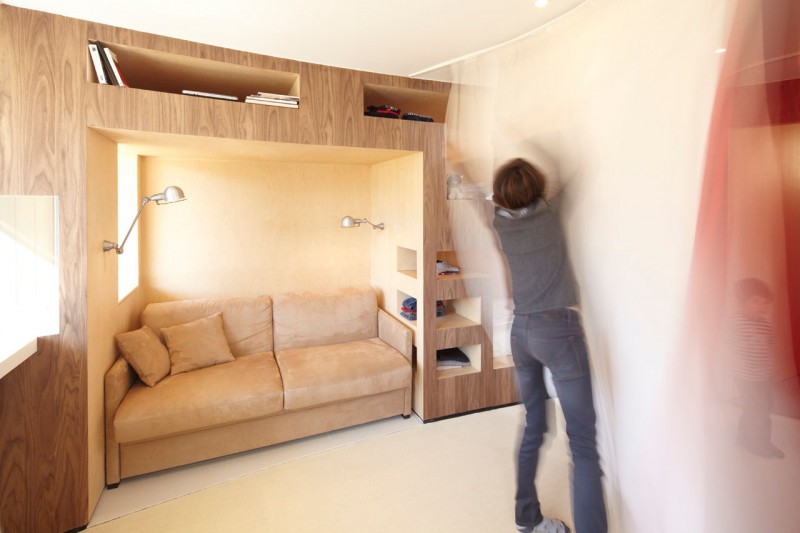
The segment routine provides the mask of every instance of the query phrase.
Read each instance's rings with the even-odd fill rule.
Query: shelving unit
[[[387,86],[372,84],[365,84],[363,90],[364,108],[371,106],[389,105],[399,108],[403,112],[411,112],[432,117],[437,124],[445,122],[449,94],[423,90]]]
[[[417,252],[415,250],[399,246],[397,248],[397,271],[406,276],[417,279]]]
[[[200,47],[171,46],[169,39],[162,43],[132,38],[124,32],[113,32],[101,41],[116,53],[120,67],[131,89],[105,88],[94,91],[95,127],[117,130],[146,130],[151,135],[176,135],[213,153],[219,149],[198,140],[205,137],[211,143],[238,143],[249,140],[273,142],[267,149],[303,162],[306,149],[312,160],[333,147],[341,150],[341,163],[364,162],[364,149],[353,160],[346,151],[367,148],[379,152],[371,180],[373,209],[368,218],[386,222],[386,233],[371,234],[371,277],[382,305],[414,333],[414,410],[426,421],[514,401],[507,393],[495,394],[495,383],[507,389],[510,359],[492,357],[492,314],[491,281],[485,274],[468,270],[456,275],[436,276],[435,258],[457,264],[459,254],[449,248],[447,223],[439,217],[449,209],[446,198],[445,123],[449,93],[447,84],[366,74],[355,76],[346,71],[323,72],[311,66],[280,60],[263,61],[256,55]],[[186,89],[236,96],[240,101],[259,91],[302,97],[300,113],[282,112],[287,108],[273,107],[275,115],[262,111],[267,106],[236,106],[236,102],[208,101],[179,95]],[[390,105],[433,118],[434,124],[362,116],[368,105]],[[436,350],[457,347],[470,357],[469,367],[437,369]],[[402,302],[411,296],[417,299],[417,321],[401,317]],[[243,144],[226,148],[244,159],[253,156]],[[436,318],[435,301],[445,301],[446,316]],[[87,54],[87,81],[96,83],[95,73]],[[398,163],[388,162],[387,151],[395,151]],[[119,115],[120,107],[131,113]]]
[[[480,344],[473,344],[471,345],[457,346],[469,359],[470,363],[467,367],[437,368],[436,376],[437,380],[450,379],[472,374],[479,374],[481,371],[481,348]]]
[[[300,97],[300,77],[298,73],[280,71],[253,67],[118,44],[105,42],[103,43],[117,55],[120,70],[130,88],[176,94],[182,94],[183,89],[235,96],[240,102],[244,102],[245,98],[260,91]],[[87,71],[89,81],[98,82],[91,60],[87,55]]]

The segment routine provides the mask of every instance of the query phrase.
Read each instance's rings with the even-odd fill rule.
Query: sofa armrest
[[[123,357],[119,357],[106,374],[104,384],[105,400],[104,398],[105,412],[106,460],[106,484],[113,487],[120,482],[119,445],[116,441],[114,433],[114,421],[117,410],[128,391],[133,385],[137,378],[135,373]]]
[[[379,338],[398,351],[411,363],[412,358],[412,331],[401,323],[391,315],[382,309],[378,309],[378,334]]]

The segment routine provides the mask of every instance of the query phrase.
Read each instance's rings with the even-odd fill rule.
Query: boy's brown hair
[[[545,178],[542,172],[528,161],[520,158],[516,158],[507,162],[496,171],[493,186],[493,200],[497,205],[510,209],[518,209],[528,205],[543,196],[545,188]]]

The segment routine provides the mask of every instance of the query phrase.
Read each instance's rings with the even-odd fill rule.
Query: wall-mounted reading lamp
[[[142,203],[134,219],[121,244],[108,241],[103,241],[103,250],[106,252],[115,249],[117,254],[122,254],[124,250],[124,246],[144,208],[150,201],[154,201],[159,205],[182,201],[186,199],[183,190],[176,186],[168,186],[163,192],[147,197],[143,198]]]
[[[371,225],[373,229],[377,229],[384,230],[384,223],[376,224],[378,225],[373,224],[365,218],[361,219],[349,216],[345,216],[341,222],[341,228],[348,228],[357,227],[363,223],[366,223]]]

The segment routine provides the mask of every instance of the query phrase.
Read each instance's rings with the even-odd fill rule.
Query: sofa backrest
[[[377,324],[377,295],[371,287],[363,288],[349,288],[323,293],[313,292],[291,293],[273,295],[274,344],[276,351],[288,349],[341,343],[378,337]]]
[[[239,356],[273,351],[272,299],[268,296],[245,297],[187,300],[148,304],[142,314],[142,325],[147,325],[164,341],[161,331],[162,328],[183,324],[221,312],[224,331],[233,356]]]

